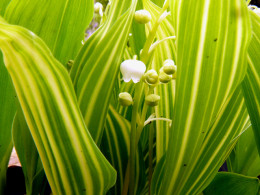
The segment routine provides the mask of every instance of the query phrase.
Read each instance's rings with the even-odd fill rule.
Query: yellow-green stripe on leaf
[[[171,11],[173,12],[174,26],[176,26],[176,36],[177,52],[176,63],[178,67],[178,71],[176,81],[176,90],[172,128],[170,130],[169,141],[165,165],[165,173],[160,194],[167,194],[190,193],[196,189],[200,189],[207,180],[211,173],[204,169],[191,177],[189,175],[202,149],[208,142],[204,143],[204,140],[208,134],[214,135],[214,131],[218,131],[218,128],[211,129],[212,125],[218,126],[218,123],[214,124],[216,119],[221,112],[224,106],[233,94],[244,78],[247,66],[246,61],[246,55],[248,46],[251,36],[250,24],[248,11],[244,0],[229,1],[223,0],[203,0],[199,1],[193,0],[182,0],[178,1],[171,1]],[[215,157],[214,149],[222,150],[230,140],[226,138],[235,135],[235,131],[230,130],[228,135],[224,134],[219,145],[214,145],[204,158],[210,160]],[[234,111],[230,113],[236,118],[242,108],[237,106],[237,112]],[[231,121],[231,130],[234,125],[235,121]],[[197,162],[207,163],[201,159]],[[237,127],[242,131],[241,126]],[[203,164],[208,167],[210,164]],[[216,166],[212,171],[216,171]],[[197,194],[202,191],[196,191]]]

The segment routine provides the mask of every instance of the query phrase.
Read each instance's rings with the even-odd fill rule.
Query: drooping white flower
[[[97,2],[94,4],[94,11],[95,13],[101,15],[99,16],[103,16],[103,5],[101,3]]]
[[[125,60],[125,61],[121,63],[120,69],[123,76],[123,80],[126,82],[128,82],[132,79],[134,83],[135,83],[139,82],[146,69],[146,68],[145,64],[141,61],[137,60]]]

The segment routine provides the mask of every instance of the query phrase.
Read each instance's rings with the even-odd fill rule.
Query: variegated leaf
[[[242,84],[247,107],[253,127],[258,150],[260,157],[260,16],[255,13],[252,11],[250,11],[251,13],[252,31],[253,29],[252,36],[253,34],[248,50],[248,54],[247,59],[248,63],[248,67],[246,76]]]
[[[21,27],[10,25],[1,19],[0,22],[0,47],[4,54],[4,61],[12,80],[27,123],[41,158],[45,172],[54,194],[104,194],[108,189],[114,185],[116,179],[116,175],[115,171],[96,146],[87,129],[78,106],[72,83],[66,69],[55,59],[43,41],[33,33]]]
[[[123,55],[131,25],[137,1],[133,0],[121,1],[117,0],[112,2],[110,11],[107,19],[103,26],[89,38],[81,50],[71,71],[71,75],[81,111],[88,127],[94,140],[99,144],[101,140],[103,132],[103,128],[115,81],[117,78],[119,67]]]
[[[247,66],[245,62],[247,49],[250,39],[250,24],[248,11],[244,0],[228,1],[222,0],[216,1],[212,0],[194,1],[182,0],[177,2],[171,0],[174,22],[176,27],[177,61],[178,69],[176,83],[176,95],[173,118],[173,123],[170,134],[165,167],[166,171],[164,177],[160,194],[183,193],[199,193],[212,178],[216,172],[221,162],[212,161],[214,158],[220,160],[224,158],[221,153],[230,142],[237,131],[240,132],[243,126],[238,125],[238,129],[233,130],[233,126],[236,120],[232,120],[241,117],[242,125],[247,113],[242,112],[243,104],[235,107],[233,112],[227,112],[224,108],[245,76]],[[229,131],[215,120],[225,115],[231,116],[229,123]],[[209,140],[214,140],[215,144],[209,147]],[[238,96],[232,98],[238,98],[240,93],[236,92]],[[193,170],[197,163],[197,169]],[[217,139],[215,134],[220,135]]]
[[[44,40],[47,45],[51,50],[55,57],[64,65],[70,60],[74,60],[79,50],[82,46],[82,42],[84,38],[86,28],[91,21],[93,16],[94,0],[70,0],[48,1],[22,0],[12,0],[5,13],[4,17],[9,23],[19,25],[25,27],[33,32]]]

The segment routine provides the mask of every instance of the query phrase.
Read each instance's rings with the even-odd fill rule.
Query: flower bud
[[[135,17],[134,15],[136,22],[137,22],[141,24],[145,24],[151,21],[151,14],[146,10],[139,10],[135,12]]]
[[[133,100],[131,95],[130,94],[126,92],[123,92],[119,94],[119,101],[120,105],[125,106],[129,106],[133,104]]]
[[[97,2],[94,4],[94,11],[96,14],[100,14],[101,13],[103,9],[103,5],[101,3]]]
[[[121,63],[120,69],[123,76],[123,80],[126,82],[128,82],[132,79],[134,83],[135,83],[139,82],[144,73],[146,69],[146,68],[145,64],[141,61],[137,60],[125,60],[125,61]]]
[[[171,75],[175,73],[177,69],[177,66],[175,65],[173,60],[169,59],[164,61],[163,70],[166,74]]]
[[[163,70],[160,70],[159,77],[159,81],[162,83],[169,83],[167,82],[171,81],[172,77],[172,75],[170,75],[166,74]]]
[[[74,60],[69,60],[67,63],[67,68],[69,71],[72,67],[74,63]]]
[[[158,81],[158,75],[156,71],[152,69],[148,71],[147,71],[144,76],[145,82],[148,84],[152,85],[157,83]]]
[[[146,95],[145,102],[148,106],[149,106],[153,107],[158,105],[160,98],[161,97],[155,94],[151,94],[147,96]]]

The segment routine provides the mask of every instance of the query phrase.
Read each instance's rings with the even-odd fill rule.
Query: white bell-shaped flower
[[[103,16],[103,5],[101,3],[97,2],[94,4],[94,11],[95,13],[101,15],[99,16]]]
[[[132,79],[134,83],[135,83],[139,82],[146,69],[146,68],[145,64],[141,61],[137,60],[125,60],[125,61],[121,63],[120,69],[123,76],[123,80],[126,82],[128,82]]]

